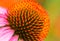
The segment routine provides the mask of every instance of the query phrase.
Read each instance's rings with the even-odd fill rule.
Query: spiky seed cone
[[[21,1],[17,3],[13,6],[12,7],[8,13],[10,14],[7,15],[8,19],[7,19],[9,23],[9,25],[11,28],[11,29],[15,30],[14,36],[15,35],[19,35],[19,39],[23,39],[25,41],[42,41],[47,35],[49,27],[49,19],[47,13],[42,7],[41,5],[36,2],[32,1]]]

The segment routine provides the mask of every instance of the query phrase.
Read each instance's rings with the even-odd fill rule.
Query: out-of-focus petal
[[[18,37],[20,36],[16,35],[14,36],[9,40],[12,41],[18,41]]]
[[[7,12],[7,10],[5,8],[1,7],[0,8],[0,14],[6,14]]]
[[[0,30],[0,35],[4,33],[3,31],[10,29],[10,27],[1,27]]]
[[[7,10],[6,8],[0,7],[0,19],[2,17],[6,18]]]
[[[0,41],[9,41],[10,40],[14,33],[14,31],[10,29],[8,28],[10,27],[5,27],[7,28],[1,28],[0,31]]]
[[[0,26],[3,26],[8,23],[6,21],[7,15],[6,17],[7,11],[5,8],[1,7],[0,8]]]
[[[2,18],[0,18],[0,27],[5,25],[9,23],[8,22],[6,19]]]

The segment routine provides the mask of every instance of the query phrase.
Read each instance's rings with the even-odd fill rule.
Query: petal
[[[0,14],[4,14],[3,15],[7,13],[7,10],[5,8],[1,7],[0,8]]]
[[[9,23],[8,22],[6,19],[2,18],[0,18],[0,27],[5,25]]]
[[[0,31],[0,41],[9,41],[12,36],[14,33],[14,31],[10,29],[6,28],[1,28]]]
[[[0,8],[0,26],[5,26],[3,25],[7,24],[6,17],[7,19],[6,13],[7,15],[7,10],[5,8],[1,7]]]
[[[1,27],[0,30],[0,35],[4,33],[3,31],[8,30],[6,29],[10,29],[10,27]]]
[[[7,9],[2,7],[0,7],[0,19],[2,17],[7,18],[6,13],[7,15]]]
[[[20,36],[16,35],[14,36],[9,40],[12,41],[18,41],[18,37]]]

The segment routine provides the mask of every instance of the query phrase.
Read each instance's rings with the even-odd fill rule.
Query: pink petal
[[[7,18],[6,13],[7,15],[7,10],[5,8],[1,7],[0,8],[0,26],[4,26],[6,23],[7,25],[7,23],[5,19]]]
[[[7,28],[1,28],[0,31],[0,41],[9,41],[12,36],[13,36],[14,32],[13,30],[9,29],[9,27],[5,27]]]
[[[0,8],[0,14],[4,14],[3,15],[7,13],[7,10],[5,8],[1,7]]]
[[[0,19],[2,17],[7,18],[6,13],[7,15],[7,9],[2,7],[0,7]]]
[[[6,19],[2,18],[0,18],[0,26],[3,26],[9,23],[8,22]]]
[[[8,30],[6,29],[10,29],[10,27],[1,27],[0,30],[0,35],[4,33],[3,31]]]
[[[16,35],[14,36],[9,40],[12,41],[18,41],[18,37],[20,36]]]

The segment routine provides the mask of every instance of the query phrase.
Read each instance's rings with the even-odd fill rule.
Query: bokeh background
[[[38,1],[48,12],[50,19],[50,27],[48,35],[46,39],[44,40],[47,41],[60,41],[60,0],[38,0]]]

